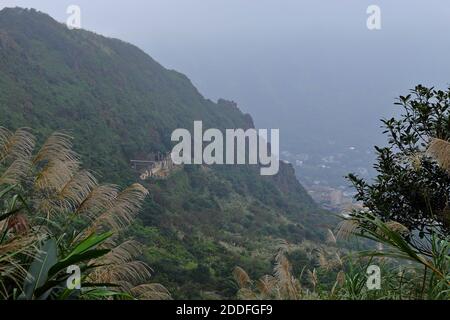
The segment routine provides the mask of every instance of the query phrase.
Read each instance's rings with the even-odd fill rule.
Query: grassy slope
[[[0,14],[0,125],[13,129],[22,126],[32,127],[38,136],[43,137],[55,130],[69,130],[75,138],[75,148],[82,154],[85,165],[100,174],[103,180],[120,184],[135,182],[138,176],[128,167],[130,158],[144,158],[151,152],[166,152],[171,149],[170,134],[176,128],[190,128],[194,120],[203,120],[206,127],[229,128],[246,128],[254,126],[250,116],[242,114],[236,106],[225,101],[214,103],[203,98],[185,75],[164,68],[139,49],[120,40],[110,39],[83,30],[71,31],[44,14],[20,9],[4,9]],[[268,255],[271,239],[280,237],[295,241],[306,239],[320,241],[322,232],[321,225],[330,220],[317,207],[296,179],[291,166],[283,164],[279,175],[272,177],[260,177],[258,169],[249,167],[188,167],[172,176],[169,180],[146,185],[153,195],[147,202],[142,217],[142,224],[135,227],[134,234],[149,245],[147,257],[157,272],[156,277],[168,284],[178,297],[202,297],[200,290],[217,291],[223,296],[232,296],[233,288],[226,278],[235,264],[251,266],[251,270],[266,272],[270,265]]]

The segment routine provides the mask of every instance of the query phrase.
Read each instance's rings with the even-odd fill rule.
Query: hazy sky
[[[0,0],[0,6],[33,7],[50,14],[59,21],[66,21],[66,8],[72,4],[79,5],[82,11],[82,28],[136,44],[165,66],[186,73],[205,96],[214,100],[221,97],[236,101],[244,111],[251,112],[259,127],[281,128],[282,144],[287,148],[308,143],[335,142],[340,145],[371,144],[376,140],[380,118],[393,112],[393,99],[418,83],[443,87],[450,83],[450,0],[371,0],[327,0],[129,0],[125,1],[89,0],[52,0],[8,1]],[[367,7],[372,4],[380,5],[382,15],[382,30],[370,31],[366,28]]]

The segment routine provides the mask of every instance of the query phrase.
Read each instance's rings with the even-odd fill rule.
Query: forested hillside
[[[139,180],[139,174],[130,167],[130,159],[146,159],[152,154],[171,151],[170,135],[175,128],[191,128],[194,120],[203,120],[205,127],[226,128],[249,128],[254,126],[251,117],[242,113],[234,103],[222,99],[216,103],[204,98],[185,75],[164,68],[141,50],[127,43],[82,30],[70,30],[47,15],[35,10],[3,9],[0,13],[0,125],[12,130],[27,126],[41,140],[56,130],[64,130],[74,137],[74,149],[81,154],[85,166],[99,174],[102,179],[122,186]],[[261,177],[256,167],[224,167],[186,166],[164,180],[140,182],[151,192],[139,221],[129,233],[146,245],[145,258],[155,270],[155,278],[170,289],[175,297],[198,298],[207,296],[232,297],[237,290],[230,280],[232,268],[238,264],[253,271],[256,278],[271,269],[274,240],[280,237],[296,243],[304,240],[321,241],[327,225],[332,223],[329,214],[319,209],[296,179],[293,168],[282,162],[279,174],[273,177]]]

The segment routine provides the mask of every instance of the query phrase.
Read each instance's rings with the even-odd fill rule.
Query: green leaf
[[[60,261],[63,262],[70,259],[70,258],[74,256],[79,255],[93,248],[102,243],[113,235],[113,233],[111,232],[107,232],[99,235],[97,235],[94,233],[90,235],[90,236],[79,243],[66,258]]]
[[[91,250],[80,254],[72,255],[69,257],[59,262],[52,267],[49,271],[49,277],[52,277],[61,271],[72,265],[80,264],[84,262],[101,257],[110,252],[110,250],[108,249],[103,249],[99,250]]]
[[[30,300],[34,299],[34,294],[37,289],[43,286],[46,282],[48,278],[48,273],[51,268],[57,261],[57,245],[55,239],[48,239],[44,244],[40,251],[31,265],[24,283],[23,293],[19,299]]]

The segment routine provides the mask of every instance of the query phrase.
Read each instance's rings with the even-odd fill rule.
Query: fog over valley
[[[257,0],[244,1],[236,0],[191,1],[175,0],[128,1],[124,4],[113,4],[106,0],[94,1],[81,0],[76,3],[82,8],[82,27],[105,35],[119,38],[137,45],[166,67],[185,73],[204,96],[213,100],[223,98],[237,102],[240,109],[251,114],[258,128],[280,128],[282,158],[293,163],[301,181],[308,185],[316,183],[338,186],[347,184],[342,176],[351,171],[366,175],[370,170],[373,157],[372,145],[383,144],[379,119],[394,115],[396,110],[393,104],[397,96],[406,93],[418,83],[445,88],[448,83],[445,77],[450,71],[449,57],[450,45],[444,34],[450,27],[450,4],[444,1],[381,0],[376,3],[381,9],[381,30],[369,30],[365,24],[369,15],[365,12],[372,1],[349,0],[344,3],[339,1]],[[67,20],[66,8],[71,1],[31,1],[2,1],[2,6],[16,6],[33,7],[49,13],[60,21]]]

